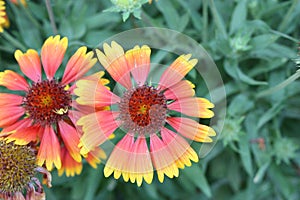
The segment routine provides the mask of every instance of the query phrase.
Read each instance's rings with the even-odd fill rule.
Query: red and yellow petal
[[[75,160],[73,158],[69,153],[69,152],[65,147],[61,149],[61,152],[62,164],[60,169],[58,169],[58,175],[61,176],[63,176],[64,171],[67,177],[72,176],[79,175],[81,172],[83,167],[81,162],[78,162]]]
[[[164,180],[164,175],[168,176],[169,178],[178,177],[179,173],[179,171],[175,161],[174,158],[166,145],[156,134],[152,134],[150,137],[150,150],[153,163],[154,166],[157,171],[158,179],[161,182],[165,181]]]
[[[208,100],[204,98],[199,98],[195,97],[193,98],[187,98],[179,99],[172,103],[168,105],[168,107],[170,110],[174,110],[182,113],[189,116],[203,118],[210,118],[214,116],[214,112],[208,109],[214,107],[214,104],[212,103]]]
[[[94,54],[92,51],[87,53],[87,47],[80,47],[70,59],[67,64],[65,70],[62,80],[62,84],[66,85],[74,81],[79,79],[86,73],[96,64],[97,60],[96,58],[93,58]]]
[[[125,54],[126,59],[130,69],[132,69],[131,72],[132,75],[137,84],[140,86],[144,85],[144,83],[145,83],[150,70],[150,59],[151,49],[146,45],[141,46],[143,47],[136,46],[132,49],[128,50]]]
[[[1,108],[0,119],[0,127],[3,127],[11,125],[15,123],[20,117],[24,115],[25,111],[23,107],[19,106],[4,106]]]
[[[126,59],[123,48],[118,44],[114,41],[112,41],[110,46],[106,43],[104,43],[103,47],[104,53],[96,48],[96,53],[100,63],[101,63],[104,68],[105,68],[115,81],[119,83],[128,89],[132,87],[132,85],[130,77],[131,66],[128,65]]]
[[[8,22],[8,19],[6,13],[5,1],[4,0],[0,0],[0,32],[3,32],[4,31],[3,27],[6,27]]]
[[[68,39],[65,37],[61,39],[59,35],[58,35],[54,37],[53,36],[49,37],[44,43],[41,52],[41,58],[45,73],[46,73],[47,79],[52,80],[58,68],[61,64],[68,45]]]
[[[58,124],[61,137],[69,153],[75,161],[79,162],[83,161],[82,160],[80,152],[80,149],[78,148],[79,140],[80,139],[76,129],[63,121],[59,121]]]
[[[93,168],[97,168],[97,165],[101,163],[101,159],[102,160],[106,159],[106,154],[103,149],[99,148],[101,147],[97,147],[92,151],[90,151],[87,155],[86,160]]]
[[[31,142],[33,141],[37,141],[39,132],[41,131],[41,127],[37,126],[30,126],[32,127],[27,127],[22,129],[18,129],[18,130],[7,137],[6,140],[8,142],[15,141],[15,144],[20,145],[26,145]]]
[[[150,154],[147,145],[145,137],[138,137],[134,143],[134,137],[130,134],[126,134],[119,142],[115,147],[108,160],[106,164],[104,169],[104,173],[105,177],[107,177],[114,173],[114,178],[117,179],[122,175],[125,182],[130,180],[132,183],[136,182],[138,186],[141,186],[143,180],[150,184],[153,178],[153,169]]]
[[[107,106],[114,104],[120,101],[120,98],[116,95],[110,91],[104,86],[97,81],[91,80],[81,80],[76,83],[77,88],[73,90],[75,91],[74,92],[78,97],[76,100],[79,104],[84,105],[88,105],[96,107],[100,107]]]
[[[11,90],[15,90],[26,91],[28,90],[29,86],[26,80],[20,75],[13,71],[9,70],[5,70],[4,72],[0,72],[0,86],[4,86],[9,89]]]
[[[214,130],[210,127],[199,123],[193,120],[188,118],[174,117],[168,117],[166,121],[178,132],[185,137],[192,140],[199,142],[210,142],[214,141],[209,137],[211,136],[215,136],[216,134]]]
[[[78,120],[77,125],[82,126],[82,129],[84,133],[80,139],[80,145],[81,149],[80,154],[84,155],[91,151],[96,147],[107,141],[109,137],[113,132],[117,128],[119,127],[119,123],[116,120],[117,116],[118,118],[118,113],[110,111],[98,111],[100,112],[92,113],[83,117]]]
[[[198,63],[197,59],[193,59],[189,60],[191,56],[191,54],[186,54],[188,55],[182,55],[177,58],[165,71],[162,75],[160,79],[159,84],[161,88],[168,88],[176,84],[185,77],[188,72]]]
[[[40,81],[42,79],[41,70],[41,64],[39,56],[37,52],[38,51],[32,50],[34,49],[30,49],[25,53],[23,54],[20,50],[16,50],[14,55],[19,65],[22,72],[33,81],[36,82]]]
[[[28,119],[30,118],[24,118],[26,119],[19,120],[17,121],[13,124],[2,129],[1,134],[0,132],[0,137],[3,137],[11,134],[16,132],[21,129],[29,127],[32,125],[32,120]]]
[[[52,170],[54,164],[57,169],[61,169],[61,156],[60,145],[57,137],[52,127],[50,126],[46,126],[44,130],[42,135],[41,142],[37,157],[37,163],[40,167],[41,166],[45,163],[46,164],[46,168],[50,171]]]
[[[194,92],[195,85],[190,82],[191,81],[185,80],[183,80],[181,81],[167,89],[164,93],[164,95],[166,98],[167,99],[173,99],[173,100],[185,98],[189,97],[193,97],[195,94],[195,90]]]
[[[197,154],[186,141],[180,136],[176,134],[172,131],[166,128],[162,128],[161,131],[162,140],[168,148],[178,168],[182,168],[182,169],[186,166],[191,166],[191,161],[198,162],[198,156]]]

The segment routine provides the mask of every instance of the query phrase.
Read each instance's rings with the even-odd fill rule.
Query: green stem
[[[39,23],[32,15],[26,7],[24,7],[24,5],[20,3],[20,6],[21,8],[27,16],[28,18],[38,29],[43,30],[43,28]]]
[[[210,0],[209,3],[210,1],[210,8],[215,22],[217,27],[221,33],[224,38],[227,38],[227,34],[226,29],[222,20],[215,5],[214,0]]]
[[[1,51],[13,54],[14,53],[14,49],[8,47],[2,46],[0,46],[0,51]]]
[[[55,19],[51,5],[50,0],[45,0],[46,5],[47,9],[47,10],[49,17],[53,32],[56,36],[57,33],[57,28],[55,23]]]
[[[15,47],[23,51],[26,51],[26,47],[20,42],[17,40],[6,31],[5,30],[2,34],[4,38],[8,41]]]
[[[208,38],[207,39],[207,34],[208,28],[207,30],[208,24],[208,4],[207,0],[204,0],[203,3],[202,11],[203,13],[203,24],[202,39],[203,42],[206,43]]]
[[[294,11],[296,7],[299,2],[299,0],[293,0],[293,2],[290,8],[284,17],[279,26],[278,30],[281,32],[285,29],[289,22],[289,20]]]
[[[259,98],[271,95],[271,94],[276,92],[282,89],[293,82],[300,77],[300,69],[298,69],[295,74],[294,74],[284,81],[273,87],[267,90],[260,92],[257,96],[257,98]]]

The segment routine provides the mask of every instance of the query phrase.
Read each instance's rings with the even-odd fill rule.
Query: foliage
[[[113,12],[102,12],[112,6],[111,1],[87,0],[68,1],[62,0],[52,0],[51,4],[54,14],[57,33],[69,38],[68,57],[81,45],[85,45],[92,49],[96,48],[99,43],[112,36],[128,29],[152,26],[173,29],[189,36],[199,42],[213,58],[222,76],[226,89],[228,106],[224,129],[219,131],[219,140],[213,150],[198,163],[180,171],[180,178],[168,179],[162,184],[155,178],[151,185],[144,184],[139,188],[134,184],[103,177],[103,164],[96,170],[85,164],[82,175],[73,177],[58,177],[56,171],[53,172],[53,188],[46,189],[47,199],[83,199],[87,200],[98,199],[234,199],[287,199],[292,200],[300,199],[300,152],[299,148],[300,98],[299,64],[299,54],[297,57],[297,45],[300,34],[300,23],[298,19],[300,12],[300,2],[296,0],[242,0],[238,1],[206,0],[201,1],[189,0],[159,0],[142,6],[136,13],[140,14],[141,20],[131,16],[124,23],[121,13]],[[7,10],[11,23],[10,27],[0,36],[0,71],[7,69],[19,70],[13,56],[15,49],[25,50],[29,48],[40,49],[43,42],[48,36],[56,34],[50,22],[44,1],[28,1],[28,7],[7,2]]]

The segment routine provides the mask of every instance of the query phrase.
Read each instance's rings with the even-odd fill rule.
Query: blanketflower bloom
[[[4,0],[0,0],[0,32],[2,32],[5,30],[2,28],[7,28],[9,25],[9,21],[7,17],[6,11],[5,2]]]
[[[8,143],[4,141],[4,138],[0,138],[0,199],[9,200],[18,200],[33,199],[40,200],[45,199],[45,194],[42,186],[39,181],[35,176],[35,172],[39,172],[45,175],[48,188],[51,187],[51,174],[47,170],[36,165],[36,155],[33,149],[28,145],[17,145],[12,142]]]
[[[196,65],[197,59],[191,59],[191,54],[179,56],[164,72],[160,78],[158,84],[147,84],[147,78],[150,71],[150,57],[151,51],[148,46],[137,46],[125,52],[121,46],[113,41],[110,47],[106,42],[103,46],[104,52],[96,50],[99,61],[115,81],[124,87],[124,92],[119,96],[109,90],[104,86],[92,80],[81,80],[76,83],[77,87],[74,92],[78,97],[76,101],[80,104],[94,106],[110,106],[111,110],[96,111],[81,118],[76,123],[82,127],[84,133],[80,139],[81,153],[85,154],[107,141],[109,137],[116,129],[123,130],[125,134],[113,149],[106,163],[103,174],[107,177],[113,174],[115,179],[119,179],[122,175],[124,181],[136,182],[139,187],[144,180],[148,183],[152,182],[154,169],[157,170],[158,180],[163,183],[164,175],[170,178],[177,177],[179,173],[179,168],[183,169],[186,166],[191,166],[191,161],[198,162],[198,155],[183,137],[199,142],[212,142],[211,136],[216,136],[215,131],[210,127],[202,124],[191,118],[211,118],[215,114],[209,109],[215,107],[208,99],[195,97],[194,85],[183,77]]]
[[[31,142],[38,143],[37,164],[40,166],[45,165],[48,170],[52,169],[53,165],[60,170],[60,175],[66,170],[66,174],[72,176],[81,172],[82,166],[82,158],[78,146],[81,132],[75,127],[77,112],[74,108],[76,105],[72,99],[74,85],[71,85],[74,81],[83,77],[94,65],[97,61],[93,52],[87,52],[87,47],[80,47],[68,61],[61,79],[54,77],[59,67],[62,63],[68,44],[68,39],[65,37],[61,39],[59,35],[49,37],[44,43],[41,50],[41,59],[37,51],[30,49],[24,54],[19,49],[15,53],[15,57],[23,73],[29,80],[25,79],[22,75],[10,70],[6,70],[0,73],[0,85],[5,87],[10,90],[22,92],[20,94],[0,93],[0,125],[3,129],[0,136],[6,136],[6,142],[16,141],[14,142],[19,145],[25,145]],[[87,161],[93,166],[100,162],[99,157],[95,157],[104,151],[100,149],[95,149],[95,153],[91,151],[91,155],[87,155]],[[99,73],[94,75],[101,81],[102,74]],[[45,73],[44,76],[42,72],[42,66]]]

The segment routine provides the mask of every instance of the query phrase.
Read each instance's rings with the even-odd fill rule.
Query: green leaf
[[[230,25],[230,33],[234,33],[236,31],[241,27],[245,25],[246,18],[247,14],[247,3],[246,5],[247,0],[240,0],[242,1],[238,1],[238,3],[235,8],[232,15]]]
[[[176,30],[178,30],[179,15],[178,14],[175,8],[174,9],[174,4],[170,1],[160,1],[156,2],[157,9],[160,10],[160,11],[164,17],[167,24],[169,28]]]
[[[212,193],[208,183],[204,175],[204,173],[202,169],[201,169],[199,165],[198,165],[195,164],[190,167],[182,171],[183,174],[187,176],[189,180],[195,184],[198,188],[202,190],[207,197],[211,197],[212,195]]]
[[[280,102],[272,106],[272,108],[271,108],[266,112],[262,115],[257,124],[257,129],[259,129],[264,125],[270,120],[276,116],[284,107],[284,106],[285,105]]]
[[[260,35],[255,37],[251,40],[250,45],[252,46],[253,50],[257,50],[266,48],[267,47],[271,44],[275,42],[278,38],[278,35],[272,34],[262,34],[264,35]]]
[[[238,145],[239,145],[239,151],[241,160],[244,167],[249,176],[251,176],[253,175],[253,171],[252,160],[250,151],[249,140],[247,134],[243,134],[240,138]]]
[[[270,162],[267,162],[261,166],[258,170],[253,179],[253,182],[256,184],[261,182],[264,176],[267,171],[268,168],[270,164]]]

